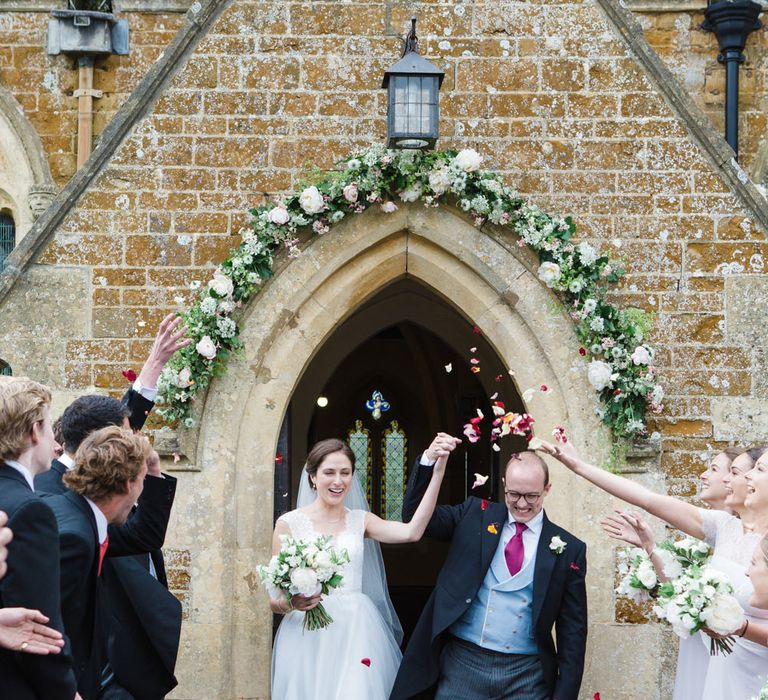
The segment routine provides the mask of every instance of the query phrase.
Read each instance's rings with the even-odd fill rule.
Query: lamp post
[[[700,27],[706,31],[714,32],[718,40],[720,51],[717,61],[725,64],[726,76],[725,127],[725,139],[738,157],[738,109],[739,87],[739,65],[745,61],[743,52],[747,38],[751,32],[761,28],[763,24],[757,19],[763,6],[751,0],[722,1],[709,4],[705,12],[705,21]]]
[[[439,90],[445,73],[419,55],[416,31],[416,18],[412,17],[412,25],[406,39],[402,58],[385,71],[382,86],[388,90],[388,147],[393,148],[420,149],[434,148],[439,134]]]

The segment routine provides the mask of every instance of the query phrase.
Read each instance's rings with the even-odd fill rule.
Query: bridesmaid
[[[543,441],[540,449],[560,461],[573,472],[614,496],[647,511],[690,536],[703,540],[715,549],[710,565],[726,574],[733,583],[738,601],[746,608],[752,591],[746,570],[758,541],[768,532],[768,485],[755,479],[748,482],[742,473],[733,474],[733,461],[730,474],[725,478],[726,485],[733,508],[743,485],[745,497],[748,483],[753,484],[752,501],[743,508],[745,528],[739,518],[724,512],[699,508],[683,500],[654,492],[637,483],[589,464],[580,458],[571,441],[564,441],[564,435],[556,446]],[[745,636],[736,640],[733,653],[726,656],[720,655],[711,658],[705,682],[703,700],[747,700],[757,695],[768,676],[768,650],[750,642],[749,625],[736,633]],[[751,609],[748,614],[758,617]]]

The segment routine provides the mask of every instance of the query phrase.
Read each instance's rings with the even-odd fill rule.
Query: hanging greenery
[[[420,201],[427,207],[436,207],[451,199],[481,227],[488,221],[509,231],[519,246],[533,249],[539,258],[538,277],[557,293],[575,324],[587,376],[600,401],[595,411],[618,439],[630,439],[646,435],[646,411],[661,412],[663,392],[656,379],[652,348],[644,341],[653,319],[638,308],[619,308],[609,301],[607,293],[624,272],[587,241],[574,242],[575,226],[571,218],[552,216],[516,196],[498,174],[481,168],[481,156],[474,150],[425,152],[387,149],[376,145],[340,163],[339,169],[317,177],[317,181],[273,204],[251,210],[253,227],[244,233],[242,244],[223,261],[205,287],[196,282],[197,300],[183,316],[194,343],[174,355],[160,379],[158,402],[165,419],[192,427],[191,404],[197,394],[208,386],[212,378],[224,371],[231,355],[242,348],[236,314],[259,290],[272,273],[273,254],[282,247],[290,258],[301,254],[296,233],[307,226],[319,236],[346,217],[353,216],[375,206],[384,214],[395,212],[400,204]]]

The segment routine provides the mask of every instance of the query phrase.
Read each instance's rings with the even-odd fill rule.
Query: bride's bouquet
[[[680,576],[692,567],[704,567],[711,556],[711,547],[702,541],[691,537],[686,537],[677,541],[667,540],[657,545],[654,552],[662,562],[664,575],[670,580]]]
[[[289,602],[295,594],[310,597],[320,594],[327,595],[331,589],[339,587],[343,579],[341,571],[349,561],[349,556],[346,550],[336,550],[331,544],[332,536],[320,536],[314,540],[295,539],[287,535],[281,535],[281,548],[278,554],[272,557],[268,565],[258,567],[258,573],[271,598],[278,598],[283,594]],[[321,603],[305,613],[303,628],[313,631],[328,626],[333,620]]]
[[[733,595],[733,587],[725,575],[709,567],[691,566],[687,571],[677,578],[663,583],[659,586],[657,603],[654,607],[654,611],[659,618],[668,622],[679,637],[686,638],[705,627],[717,634],[726,636],[721,639],[712,639],[710,647],[713,655],[720,651],[727,654],[732,651],[732,634],[743,626],[745,619],[743,610]]]

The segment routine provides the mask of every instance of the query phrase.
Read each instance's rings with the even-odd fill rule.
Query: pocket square
[[[574,570],[575,571],[580,571],[580,567],[575,562],[571,562],[569,565],[570,569]]]

